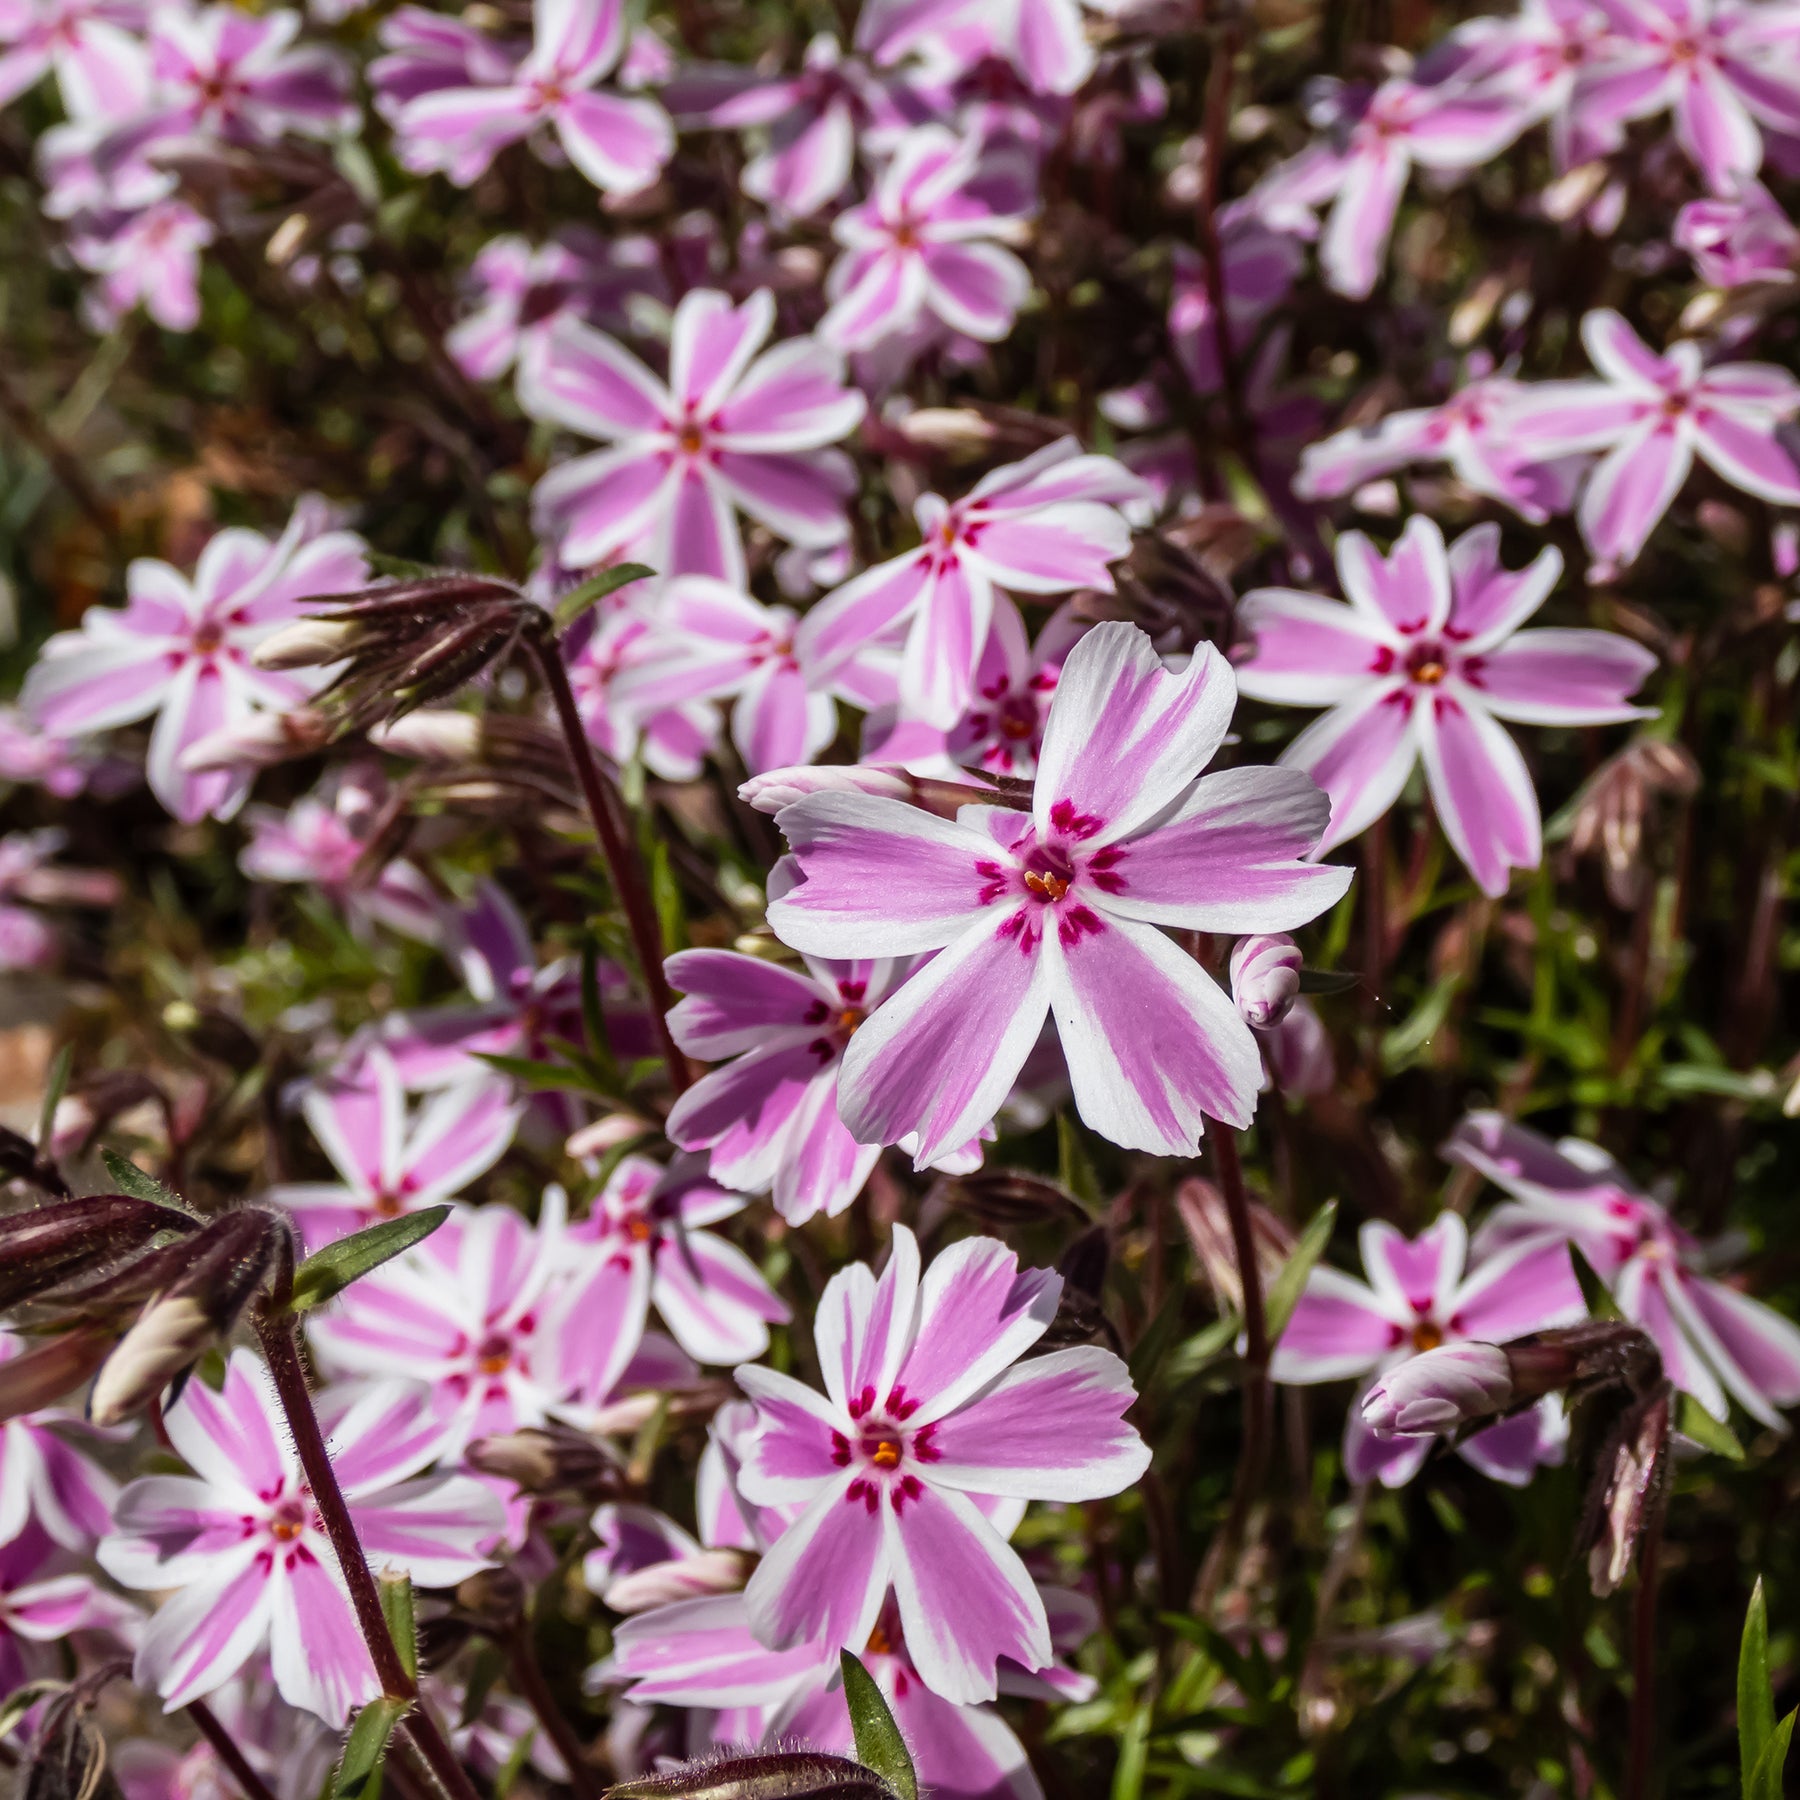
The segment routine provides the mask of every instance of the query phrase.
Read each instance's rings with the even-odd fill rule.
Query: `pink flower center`
[[[897,1516],[909,1500],[916,1500],[923,1493],[923,1484],[907,1465],[928,1465],[942,1456],[933,1443],[935,1424],[911,1429],[905,1422],[917,1409],[918,1403],[908,1398],[902,1388],[893,1389],[881,1410],[876,1408],[874,1389],[866,1388],[847,1407],[857,1427],[855,1433],[831,1432],[831,1459],[838,1468],[859,1470],[845,1491],[846,1503],[862,1506],[871,1514],[877,1512],[885,1495]]]
[[[705,450],[707,442],[706,432],[697,422],[690,420],[677,433],[677,445],[684,455],[697,456]]]
[[[476,1366],[481,1373],[492,1376],[503,1374],[511,1367],[513,1360],[513,1344],[505,1334],[495,1332],[484,1339],[478,1349]]]
[[[1449,671],[1449,662],[1446,652],[1437,644],[1422,643],[1413,647],[1407,656],[1406,667],[1410,680],[1428,686],[1436,686],[1444,680]]]
[[[225,638],[224,628],[217,619],[208,618],[201,621],[192,636],[192,647],[195,655],[208,656],[217,653],[223,645]]]
[[[997,724],[999,735],[1016,742],[1031,738],[1038,727],[1038,709],[1035,699],[1029,695],[1013,694],[1001,702]]]
[[[294,1499],[282,1503],[270,1516],[269,1526],[271,1534],[279,1543],[290,1543],[296,1541],[306,1532],[308,1521],[308,1507],[302,1500]]]

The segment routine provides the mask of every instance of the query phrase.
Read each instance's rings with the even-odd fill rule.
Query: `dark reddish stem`
[[[1660,1562],[1665,1506],[1665,1477],[1659,1477],[1639,1545],[1638,1580],[1633,1617],[1633,1689],[1630,1707],[1627,1774],[1623,1790],[1624,1800],[1648,1800],[1656,1735],[1657,1606],[1660,1582]]]
[[[651,1003],[654,1031],[675,1094],[682,1094],[692,1082],[688,1066],[670,1032],[666,1017],[675,1002],[663,971],[665,947],[636,851],[623,824],[623,800],[600,768],[584,728],[567,673],[546,616],[544,626],[527,634],[531,649],[555,709],[609,873],[623,909]]]
[[[265,1309],[257,1317],[257,1329],[312,1497],[339,1562],[356,1616],[385,1696],[416,1702],[419,1687],[402,1662],[383,1612],[379,1593],[332,1465],[312,1402],[291,1316]],[[480,1800],[480,1796],[429,1713],[415,1704],[399,1726],[452,1800]]]
[[[557,1703],[544,1676],[527,1619],[520,1624],[511,1641],[509,1671],[514,1688],[527,1703],[568,1769],[569,1782],[578,1800],[601,1800],[602,1789],[587,1758],[586,1750],[574,1728]]]
[[[242,1790],[246,1800],[277,1800],[268,1785],[249,1763],[236,1742],[204,1701],[192,1701],[186,1709],[202,1735],[208,1742]]]

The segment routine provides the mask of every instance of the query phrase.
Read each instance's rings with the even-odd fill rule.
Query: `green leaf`
[[[1623,1317],[1606,1284],[1577,1245],[1570,1241],[1568,1250],[1575,1275],[1592,1318],[1621,1321]]]
[[[1745,1452],[1741,1443],[1728,1426],[1712,1416],[1690,1394],[1682,1393],[1677,1396],[1674,1424],[1675,1430],[1703,1449],[1738,1462],[1745,1461]]]
[[[295,1275],[290,1309],[300,1313],[323,1304],[356,1280],[430,1236],[451,1214],[449,1205],[437,1205],[376,1224],[321,1249],[303,1262]]]
[[[589,1088],[592,1084],[584,1071],[564,1062],[550,1062],[531,1058],[476,1052],[475,1057],[529,1090],[540,1092],[562,1092]]]
[[[851,1721],[857,1760],[887,1781],[902,1800],[918,1800],[918,1785],[910,1754],[879,1687],[858,1658],[845,1649],[840,1656],[844,1692]]]
[[[1741,1768],[1748,1792],[1749,1783],[1776,1730],[1769,1662],[1766,1598],[1762,1579],[1759,1575],[1750,1598],[1741,1639],[1737,1676],[1737,1710]]]
[[[1134,1386],[1142,1393],[1174,1342],[1180,1327],[1185,1294],[1181,1284],[1175,1284],[1131,1348],[1128,1362]]]
[[[332,1787],[332,1800],[361,1800],[382,1766],[393,1731],[410,1707],[409,1701],[383,1696],[367,1704],[357,1715],[352,1725]]]
[[[379,1596],[384,1617],[401,1663],[408,1675],[416,1681],[418,1673],[418,1645],[411,1579],[406,1573],[387,1571],[379,1577]]]
[[[552,617],[556,629],[559,633],[566,630],[602,599],[629,583],[653,576],[654,571],[644,565],[625,563],[599,572],[563,596],[554,609]]]
[[[1783,1773],[1798,1714],[1790,1711],[1777,1725],[1754,1768],[1747,1777],[1744,1790],[1745,1800],[1783,1800],[1784,1785]]]
[[[1349,991],[1361,985],[1363,978],[1359,972],[1326,970],[1302,967],[1299,977],[1299,991],[1304,995],[1334,995]]]
[[[680,888],[673,869],[668,840],[659,836],[653,845],[649,868],[651,892],[665,949],[671,953],[684,949],[688,942],[687,918]]]
[[[584,940],[581,953],[580,980],[581,1013],[589,1055],[617,1080],[616,1064],[605,1028],[603,1003],[599,983],[599,946],[590,934]]]
[[[1291,1317],[1310,1274],[1329,1242],[1335,1222],[1337,1204],[1334,1199],[1321,1207],[1301,1233],[1293,1251],[1263,1297],[1268,1343],[1274,1348]]]
[[[35,1142],[40,1150],[48,1151],[56,1111],[68,1088],[73,1066],[74,1048],[72,1044],[65,1044],[59,1049],[49,1068],[45,1091],[40,1111]]]
[[[169,1188],[140,1169],[125,1157],[109,1149],[103,1149],[102,1158],[109,1175],[121,1192],[140,1199],[180,1211],[187,1211],[185,1203]]]
[[[1145,1700],[1133,1713],[1121,1738],[1111,1789],[1111,1800],[1141,1800],[1148,1758],[1151,1717],[1151,1703]]]
[[[464,572],[370,549],[365,555],[372,573],[385,579],[410,581],[459,574]]]
[[[1067,1112],[1058,1112],[1057,1117],[1059,1164],[1058,1184],[1088,1207],[1096,1207],[1100,1202],[1099,1182],[1078,1127]]]

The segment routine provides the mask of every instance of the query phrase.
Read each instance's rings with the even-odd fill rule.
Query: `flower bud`
[[[482,751],[482,720],[473,714],[446,709],[422,709],[369,729],[369,740],[378,748],[394,754],[428,762],[462,763],[475,761]]]
[[[1317,1011],[1304,999],[1295,1003],[1285,1018],[1262,1039],[1262,1047],[1273,1079],[1290,1099],[1303,1099],[1328,1093],[1336,1083],[1336,1068],[1330,1037]]]
[[[1029,799],[1018,800],[1012,793],[989,785],[916,776],[896,765],[871,764],[827,767],[797,766],[766,772],[740,785],[738,797],[759,811],[774,815],[801,798],[819,792],[849,792],[899,799],[946,818],[953,818],[962,806],[976,804],[1029,807]]]
[[[170,1294],[153,1301],[112,1351],[95,1381],[90,1402],[90,1416],[97,1426],[117,1425],[138,1412],[172,1380],[191,1366],[219,1336],[212,1314],[204,1302],[194,1294]]]
[[[195,742],[179,757],[179,768],[188,773],[271,766],[319,750],[329,741],[333,729],[326,716],[314,708],[301,706],[285,712],[257,711],[239,724],[206,735]]]
[[[601,1444],[581,1433],[563,1426],[551,1425],[476,1439],[466,1448],[465,1459],[476,1471],[512,1482],[527,1493],[575,1492],[590,1493],[612,1488],[618,1465]]]
[[[79,1329],[46,1339],[20,1354],[0,1360],[0,1422],[30,1414],[56,1403],[89,1379],[106,1358],[112,1346],[111,1334],[96,1329]]]
[[[352,623],[319,617],[304,617],[274,633],[257,647],[251,659],[258,668],[277,672],[329,664],[343,659],[354,649],[360,635],[358,627]]]
[[[1264,1031],[1277,1025],[1289,1014],[1300,994],[1301,950],[1290,936],[1278,934],[1248,936],[1238,941],[1229,960],[1232,995],[1241,1017],[1253,1028]]]
[[[110,1263],[150,1243],[158,1234],[168,1231],[192,1233],[199,1224],[187,1214],[133,1196],[103,1194],[62,1201],[0,1219],[0,1307],[9,1307],[44,1293],[81,1273]]]
[[[1587,1550],[1591,1590],[1604,1598],[1622,1584],[1629,1572],[1645,1528],[1662,1507],[1668,1472],[1668,1451],[1672,1422],[1671,1391],[1665,1382],[1659,1390],[1630,1407],[1596,1464],[1594,1486],[1589,1496],[1581,1538]]]
[[[896,1800],[895,1790],[873,1770],[848,1759],[816,1752],[771,1750],[746,1754],[729,1752],[690,1763],[670,1772],[618,1784],[608,1790],[608,1800]]]
[[[734,1592],[745,1586],[753,1561],[744,1551],[732,1549],[708,1549],[694,1555],[666,1559],[626,1574],[609,1583],[600,1597],[607,1606],[622,1614],[649,1610],[675,1601]]]
[[[1211,1183],[1195,1176],[1182,1182],[1175,1193],[1176,1206],[1196,1258],[1220,1308],[1241,1316],[1245,1305],[1228,1208],[1222,1193]],[[1293,1250],[1293,1235],[1263,1206],[1252,1201],[1248,1209],[1261,1290],[1266,1294]]]
[[[1507,1353],[1500,1345],[1461,1341],[1425,1351],[1389,1370],[1368,1390],[1361,1403],[1362,1418],[1377,1436],[1424,1436],[1451,1432],[1460,1426],[1504,1411],[1514,1403],[1515,1395]]]
[[[576,1131],[566,1142],[565,1153],[575,1160],[601,1155],[623,1144],[631,1142],[654,1130],[648,1121],[635,1114],[615,1111],[602,1116]]]
[[[482,1626],[496,1630],[509,1630],[521,1617],[525,1602],[525,1586],[520,1576],[512,1569],[497,1567],[479,1571],[459,1584],[454,1592],[458,1607]]]

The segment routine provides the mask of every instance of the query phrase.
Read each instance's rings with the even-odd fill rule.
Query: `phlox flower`
[[[730,699],[732,740],[751,775],[813,761],[838,736],[838,699],[867,711],[891,702],[896,692],[897,650],[869,644],[845,657],[827,657],[797,634],[798,617],[789,607],[767,606],[725,582],[702,576],[677,577],[642,605],[653,626],[651,637],[611,686],[611,699],[629,714],[652,718],[702,702]]]
[[[310,1250],[384,1219],[453,1199],[498,1161],[512,1141],[522,1110],[504,1077],[479,1072],[436,1091],[417,1113],[409,1116],[405,1088],[390,1055],[375,1047],[350,1070],[306,1089],[300,1110],[341,1178],[335,1183],[284,1183],[269,1190],[268,1199],[293,1211]]]
[[[106,797],[129,785],[130,777],[123,764],[107,756],[95,740],[48,731],[20,707],[0,706],[0,782],[40,785],[53,797],[66,800],[87,790]]]
[[[769,1322],[786,1322],[790,1313],[743,1251],[707,1228],[741,1212],[748,1202],[679,1165],[668,1170],[642,1156],[627,1156],[618,1165],[583,1217],[570,1225],[563,1240],[573,1294],[561,1308],[564,1364],[587,1372],[602,1394],[610,1388],[643,1337],[648,1309],[653,1306],[682,1349],[699,1362],[730,1366],[766,1353]]]
[[[842,453],[827,448],[856,428],[866,407],[862,395],[844,386],[841,357],[818,337],[800,336],[763,349],[776,320],[773,297],[762,289],[738,306],[722,291],[699,288],[686,294],[674,313],[666,384],[617,341],[570,318],[559,320],[521,373],[521,403],[532,413],[611,446],[560,464],[540,482],[533,497],[541,529],[557,541],[561,560],[572,569],[606,562],[633,545],[659,574],[704,573],[742,588],[747,571],[733,511],[741,510],[789,542],[825,548],[848,535],[843,503],[856,486],[853,467]]]
[[[695,780],[720,737],[720,718],[712,703],[699,699],[646,711],[626,703],[621,695],[640,666],[655,657],[664,644],[650,617],[621,600],[617,606],[604,606],[586,638],[570,633],[575,644],[567,653],[571,687],[588,739],[620,768],[639,755],[648,771],[667,781]]]
[[[1760,281],[1790,283],[1800,276],[1800,232],[1762,183],[1748,178],[1736,184],[1730,196],[1690,202],[1678,213],[1670,240],[1692,257],[1701,278],[1717,288],[1728,289]]]
[[[141,558],[129,565],[125,608],[90,607],[79,629],[53,635],[27,677],[21,702],[44,729],[57,734],[96,733],[154,715],[146,778],[157,799],[181,821],[233,816],[249,791],[248,770],[183,771],[182,754],[202,738],[242,725],[256,710],[288,710],[317,688],[325,674],[317,670],[276,673],[257,669],[250,660],[258,642],[306,612],[309,598],[352,590],[367,581],[366,546],[351,532],[327,529],[323,509],[303,500],[278,541],[238,527],[219,532],[206,544],[191,580],[164,562]]]
[[[1270,1374],[1278,1383],[1308,1383],[1378,1376],[1425,1350],[1461,1341],[1497,1342],[1582,1318],[1587,1310],[1562,1242],[1538,1238],[1467,1265],[1468,1235],[1460,1215],[1445,1212],[1425,1232],[1410,1240],[1384,1221],[1365,1222],[1360,1237],[1364,1281],[1329,1266],[1316,1266],[1274,1351]],[[1457,1446],[1464,1458],[1495,1480],[1523,1486],[1540,1462],[1560,1462],[1566,1430],[1560,1410],[1549,1402],[1476,1433]],[[1377,1436],[1354,1403],[1345,1424],[1345,1474],[1355,1485],[1377,1479],[1390,1488],[1403,1485],[1416,1475],[1434,1445],[1431,1436]]]
[[[582,228],[568,226],[537,247],[522,237],[509,235],[491,239],[475,257],[468,277],[470,307],[446,335],[445,348],[464,374],[475,380],[492,380],[523,363],[543,346],[558,318],[566,316],[615,327],[625,325],[628,300],[635,295],[660,296],[664,289],[655,244],[645,236],[608,240]]]
[[[1520,449],[1542,456],[1605,450],[1585,486],[1577,513],[1583,536],[1595,559],[1607,566],[1627,565],[1640,551],[1685,481],[1697,456],[1728,483],[1775,505],[1800,505],[1800,466],[1777,432],[1800,413],[1800,381],[1778,365],[1752,362],[1704,364],[1701,346],[1690,340],[1677,341],[1661,356],[1650,350],[1619,314],[1599,309],[1582,319],[1582,339],[1601,379],[1537,383],[1515,403],[1511,427]]]
[[[191,332],[200,321],[200,253],[215,237],[211,222],[180,200],[165,198],[139,211],[105,221],[105,228],[71,231],[69,252],[80,266],[100,278],[85,296],[84,312],[92,328],[109,332],[139,303],[154,321],[169,331]]]
[[[1611,1290],[1621,1312],[1655,1340],[1669,1378],[1718,1419],[1727,1416],[1729,1395],[1762,1424],[1780,1428],[1779,1408],[1800,1404],[1800,1327],[1724,1280],[1708,1276],[1705,1252],[1660,1204],[1637,1188],[1604,1150],[1578,1139],[1553,1142],[1494,1113],[1474,1113],[1460,1123],[1444,1154],[1478,1171],[1514,1198],[1491,1215],[1475,1239],[1478,1253],[1511,1255],[1535,1244],[1573,1241]]]
[[[597,1508],[589,1523],[597,1545],[582,1558],[582,1579],[610,1610],[627,1614],[660,1608],[671,1602],[740,1589],[745,1575],[745,1558],[733,1549],[707,1549],[667,1516],[650,1507],[634,1503],[608,1502]]]
[[[1383,82],[1346,124],[1343,144],[1316,163],[1318,204],[1330,200],[1330,212],[1319,241],[1319,259],[1328,283],[1337,292],[1358,300],[1369,296],[1383,267],[1399,203],[1415,164],[1437,171],[1466,173],[1483,166],[1514,140],[1529,124],[1529,113],[1509,94],[1448,82],[1425,86],[1401,76]]]
[[[405,4],[381,20],[376,32],[385,52],[369,65],[368,73],[376,110],[393,125],[410,102],[430,93],[453,89],[508,86],[530,50],[520,39],[497,37],[459,17]]]
[[[51,861],[64,845],[65,833],[53,829],[13,832],[0,837],[0,972],[41,967],[54,960],[58,941],[56,929],[38,907],[67,906],[111,907],[118,900],[120,884],[108,872],[57,867]]]
[[[68,1550],[86,1552],[108,1529],[119,1487],[112,1477],[73,1442],[85,1431],[97,1441],[98,1435],[77,1416],[56,1409],[40,1409],[30,1414],[0,1420],[0,1544],[8,1544],[37,1529]],[[28,1346],[16,1333],[0,1329],[0,1364],[10,1361]]]
[[[249,1351],[234,1352],[218,1393],[192,1379],[164,1416],[169,1441],[194,1473],[187,1476],[153,1475],[131,1483],[120,1497],[113,1530],[96,1552],[102,1568],[125,1587],[168,1594],[140,1637],[133,1679],[174,1711],[222,1686],[266,1645],[282,1699],[337,1726],[380,1689],[333,1551],[303,1475],[266,1366]],[[500,1504],[478,1482],[456,1475],[418,1476],[441,1452],[443,1432],[416,1383],[393,1382],[329,1390],[317,1402],[328,1450],[361,1542],[375,1565],[404,1569],[422,1587],[451,1586],[487,1564],[484,1550],[504,1524]]]
[[[536,1226],[506,1205],[457,1206],[451,1218],[417,1246],[354,1283],[310,1332],[322,1363],[335,1374],[412,1379],[428,1384],[432,1412],[441,1428],[437,1455],[453,1458],[474,1438],[543,1425],[587,1372],[566,1369],[552,1307],[554,1284],[568,1266],[562,1190],[547,1188]],[[637,1347],[635,1341],[619,1345],[616,1368],[595,1374],[593,1386],[605,1393]]]
[[[1529,386],[1499,375],[1473,379],[1437,406],[1401,409],[1370,424],[1347,428],[1304,447],[1293,491],[1303,499],[1333,498],[1389,473],[1418,462],[1447,462],[1457,478],[1475,492],[1500,501],[1536,524],[1567,508],[1576,489],[1578,461],[1569,457],[1553,463],[1522,448],[1510,427],[1511,407],[1530,394]]]
[[[1004,339],[1032,287],[1028,268],[1002,241],[1018,239],[1024,225],[1021,211],[1003,211],[988,191],[982,142],[972,135],[960,138],[941,124],[918,125],[900,139],[867,200],[837,216],[832,232],[843,249],[828,278],[827,291],[832,303],[819,328],[821,337],[846,349],[861,350],[911,329],[925,316],[983,343]]]
[[[820,1213],[836,1217],[859,1195],[880,1155],[880,1145],[857,1143],[838,1116],[838,1090],[844,1050],[862,1023],[911,973],[917,959],[807,959],[805,969],[794,969],[729,950],[689,950],[671,956],[665,966],[670,985],[685,996],[669,1013],[670,1029],[683,1053],[725,1065],[703,1076],[674,1105],[666,1125],[671,1141],[686,1149],[707,1151],[713,1177],[746,1193],[769,1192],[783,1218],[795,1226]],[[936,1166],[961,1173],[980,1164],[979,1146],[959,1144],[935,1157]],[[791,868],[778,863],[769,891],[778,896],[791,880]]]
[[[827,1394],[760,1366],[741,1368],[737,1379],[756,1406],[763,1428],[748,1448],[738,1485],[752,1505],[803,1503],[804,1511],[772,1544],[745,1590],[746,1613],[757,1640],[778,1651],[821,1640],[828,1649],[866,1644],[891,1587],[913,1666],[936,1693],[961,1703],[992,1699],[1001,1656],[1034,1671],[1052,1662],[1053,1650],[1043,1599],[1017,1556],[971,1495],[1072,1502],[1112,1495],[1131,1485],[1149,1464],[1149,1450],[1121,1416],[1136,1397],[1123,1363],[1110,1352],[1085,1346],[1019,1362],[1053,1318],[1063,1284],[1053,1271],[1020,1271],[1014,1254],[995,1239],[964,1239],[939,1255],[921,1280],[917,1241],[899,1225],[881,1278],[861,1263],[838,1272],[821,1295],[814,1328]]]
[[[1614,632],[1566,629],[1518,631],[1549,595],[1562,571],[1560,552],[1548,547],[1524,570],[1508,571],[1499,560],[1499,527],[1489,524],[1464,533],[1447,552],[1437,524],[1415,515],[1385,559],[1362,533],[1344,532],[1337,541],[1337,567],[1348,605],[1285,589],[1259,589],[1244,597],[1239,618],[1255,642],[1237,674],[1244,694],[1274,703],[1330,707],[1289,746],[1281,763],[1307,772],[1331,797],[1331,817],[1321,845],[1326,850],[1359,834],[1395,804],[1415,763],[1422,762],[1437,816],[1454,849],[1486,893],[1504,893],[1513,868],[1535,868],[1541,857],[1541,824],[1535,788],[1518,748],[1500,723],[1599,724],[1644,716],[1628,699],[1656,665],[1652,653]]]
[[[1111,457],[1082,454],[1074,439],[1064,439],[987,475],[959,502],[925,494],[913,509],[922,540],[918,548],[853,577],[810,610],[796,631],[796,652],[822,668],[849,661],[873,642],[908,627],[898,683],[903,712],[945,729],[956,726],[972,703],[977,668],[988,640],[998,588],[1029,594],[1055,594],[1078,588],[1113,590],[1109,566],[1128,553],[1131,533],[1118,507],[1145,496],[1144,484]]]
[[[403,860],[387,861],[367,879],[358,878],[371,835],[391,796],[379,769],[372,764],[348,765],[329,773],[318,788],[284,810],[252,805],[243,815],[250,837],[239,858],[240,868],[251,880],[307,886],[346,914],[353,929],[364,930],[377,923],[423,941],[435,941],[442,931],[443,902],[418,866]]]
[[[640,190],[655,179],[673,149],[673,130],[666,114],[653,100],[597,92],[597,84],[617,67],[626,45],[624,0],[533,0],[533,49],[504,79],[475,85],[435,87],[405,102],[394,116],[398,156],[414,172],[441,170],[459,185],[468,186],[483,174],[501,148],[544,129],[553,132],[567,158],[602,192],[624,194]]]
[[[142,29],[144,10],[142,0],[10,0],[0,11],[0,106],[6,105],[36,85],[47,74],[54,73],[66,108],[72,115],[91,111],[89,102],[108,91],[116,33]]]
[[[1166,671],[1144,632],[1126,623],[1098,624],[1069,653],[1046,728],[1030,812],[966,805],[952,821],[893,799],[855,792],[815,792],[778,813],[803,881],[768,907],[776,935],[809,955],[852,957],[940,952],[857,1028],[844,1055],[838,1110],[857,1141],[889,1143],[917,1131],[920,1166],[965,1142],[994,1116],[1053,1011],[1080,1117],[1115,1143],[1168,1155],[1194,1155],[1205,1115],[1244,1125],[1254,1106],[1261,1064],[1251,1035],[1227,996],[1159,926],[1235,934],[1292,929],[1337,901],[1351,872],[1303,861],[1326,826],[1327,800],[1298,769],[1241,768],[1201,777],[1229,727],[1237,692],[1228,665],[1211,646],[1200,646],[1180,675]]]
[[[128,1630],[136,1621],[135,1610],[99,1586],[68,1551],[34,1524],[0,1546],[0,1695],[11,1696],[30,1681],[60,1676],[64,1670],[68,1641],[75,1632]]]
[[[1670,111],[1676,138],[1715,193],[1728,193],[1736,181],[1755,175],[1763,162],[1763,126],[1790,134],[1800,130],[1800,7],[1782,0],[1596,0],[1615,29],[1609,55],[1584,85],[1585,109],[1600,118],[1638,119]]]
[[[250,1764],[280,1800],[315,1800],[326,1784],[341,1752],[335,1733],[317,1715],[288,1705],[280,1696],[262,1658],[253,1658],[243,1673],[209,1695],[206,1702]],[[209,1742],[202,1737],[184,1751],[157,1739],[136,1737],[114,1746],[111,1762],[126,1800],[237,1800],[242,1791]]]
[[[1221,209],[1218,221],[1226,317],[1233,354],[1244,355],[1260,322],[1287,297],[1303,263],[1303,252],[1292,235],[1275,230],[1253,208],[1241,202]],[[1175,279],[1168,320],[1171,341],[1184,372],[1197,392],[1216,392],[1222,383],[1211,293],[1203,260],[1183,246],[1176,246]]]
[[[1035,772],[1048,716],[1066,655],[1088,626],[1067,604],[1055,612],[1032,643],[1017,606],[1003,593],[996,596],[987,641],[974,673],[969,706],[959,721],[947,731],[888,709],[871,717],[865,736],[863,760],[902,764],[920,773],[973,769],[1004,778],[1029,779]]]
[[[886,67],[910,55],[921,57],[929,80],[961,75],[987,60],[1003,60],[1028,92],[1059,96],[1073,94],[1087,79],[1096,64],[1077,0],[878,0],[862,9],[856,40]]]

